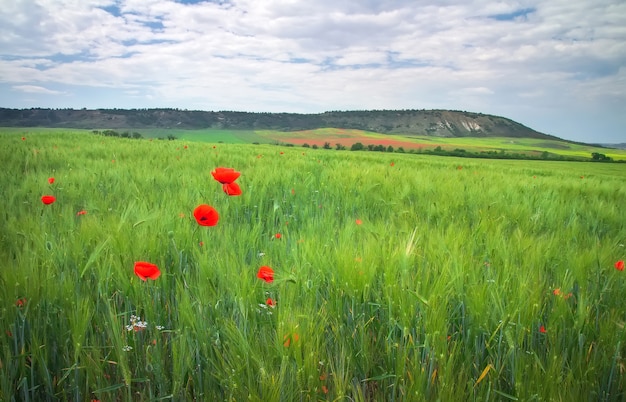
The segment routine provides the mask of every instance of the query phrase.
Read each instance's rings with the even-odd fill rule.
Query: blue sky
[[[505,116],[544,133],[582,142],[626,142],[626,3],[622,0],[532,0],[524,1],[456,0],[431,1],[419,0],[262,0],[22,0],[6,2],[0,10],[0,107],[103,108],[140,108],[169,107],[194,110],[223,110],[314,113],[333,110],[398,109],[455,109]]]

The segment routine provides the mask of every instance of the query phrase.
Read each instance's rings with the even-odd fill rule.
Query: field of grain
[[[76,132],[14,131],[0,133],[0,153],[4,169],[0,181],[4,197],[0,228],[0,327],[0,401],[304,400],[398,401],[623,400],[626,396],[626,321],[624,260],[626,256],[626,164],[481,160],[408,154],[319,150],[262,145],[114,138]],[[229,196],[211,172],[220,167],[235,169],[241,194]]]

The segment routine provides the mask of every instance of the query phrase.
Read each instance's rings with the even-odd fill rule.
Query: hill
[[[330,127],[364,130],[387,134],[424,135],[435,137],[501,137],[547,139],[558,139],[557,137],[546,135],[507,118],[485,114],[462,111],[440,110],[382,110],[360,111],[333,111],[316,114],[276,113],[261,113],[226,111],[193,111],[174,109],[105,109],[87,110],[34,108],[30,109],[16,109],[0,108],[0,126],[9,127],[48,127],[90,129],[198,129],[263,130],[293,131],[308,130]]]

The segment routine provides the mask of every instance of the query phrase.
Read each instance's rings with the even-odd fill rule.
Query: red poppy
[[[55,178],[53,177],[52,177],[48,178],[48,180],[49,184],[53,184],[55,182]]]
[[[294,343],[299,341],[299,335],[296,333],[294,333],[292,334],[285,335],[283,339],[284,341],[283,345],[286,347],[288,347],[291,345],[292,339]]]
[[[285,153],[282,151],[281,150],[280,155],[283,155]]]
[[[555,288],[553,291],[553,295],[558,296],[562,295],[561,294],[561,292],[560,288]]]
[[[41,197],[42,202],[46,205],[49,205],[55,202],[56,200],[57,199],[53,196],[49,195],[45,195]]]
[[[355,222],[357,225],[361,225],[362,224],[362,220],[358,219],[357,218]]]
[[[240,172],[235,171],[233,168],[226,168],[218,167],[211,172],[215,180],[216,180],[222,184],[231,184],[240,176]]]
[[[139,261],[140,262],[135,262],[134,267],[134,272],[141,280],[145,281],[149,278],[155,280],[159,277],[161,273],[159,269],[156,265],[147,262]]]
[[[539,329],[539,332],[545,334],[547,332],[545,327],[542,324]]]
[[[281,233],[276,233],[275,236],[276,239],[280,239],[282,237]]]
[[[269,298],[266,300],[266,304],[269,308],[270,307],[274,308],[276,305],[275,301],[273,299]]]
[[[204,226],[214,226],[217,224],[219,217],[218,212],[212,207],[206,204],[202,204],[195,208],[193,213],[194,217],[199,225]]]
[[[83,210],[80,211],[76,213],[78,214],[76,214],[77,216],[86,215],[87,213],[87,211]]]
[[[623,260],[620,260],[616,262],[614,266],[619,271],[623,271],[625,267],[625,264]]]
[[[391,162],[390,165],[391,167],[395,166],[395,162]]]
[[[27,139],[25,137],[21,137],[22,142],[23,141]]]
[[[26,298],[21,298],[17,300],[15,304],[17,307],[21,307],[20,308],[25,306],[27,301]]]
[[[258,271],[257,274],[257,278],[261,279],[268,283],[272,283],[274,280],[274,272],[272,268],[268,266],[261,266]]]
[[[238,184],[236,183],[229,183],[227,184],[223,184],[222,186],[223,190],[227,195],[232,196],[238,196],[242,194],[242,192]]]

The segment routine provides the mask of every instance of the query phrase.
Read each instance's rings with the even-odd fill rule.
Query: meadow
[[[626,259],[626,164],[466,159],[409,154],[320,150],[264,145],[122,139],[75,132],[13,131],[0,134],[2,213],[0,220],[0,401],[155,401],[159,400],[272,401],[533,401],[616,401],[626,399],[626,274],[619,262]],[[220,167],[236,169],[241,196],[229,196],[211,172]],[[211,219],[195,209],[208,204],[220,214],[216,225],[205,226]]]

